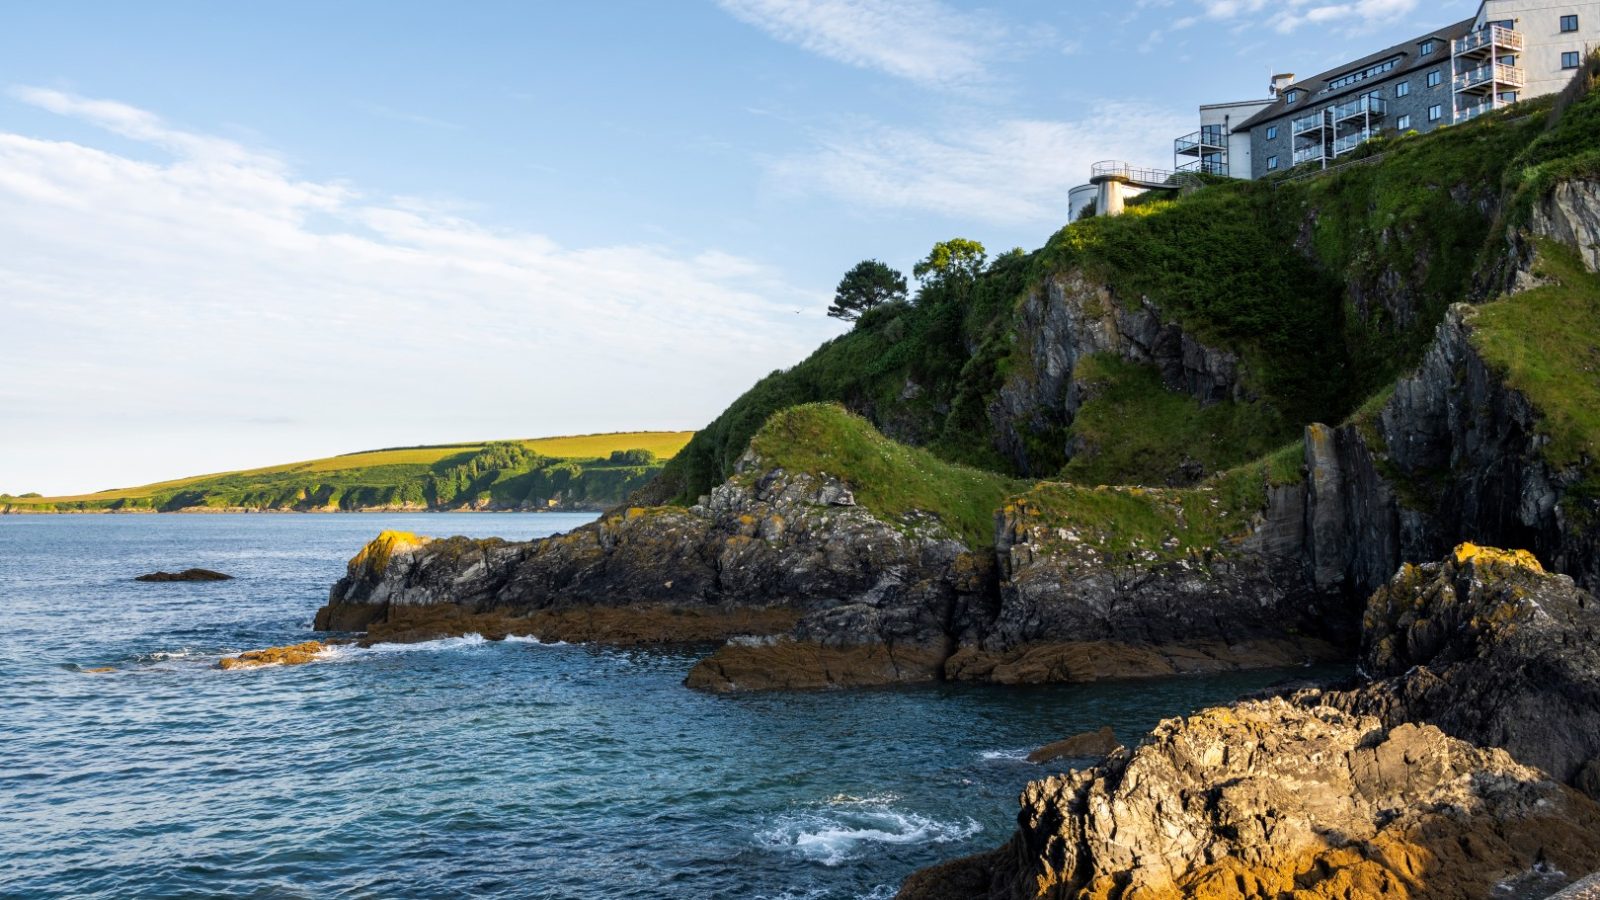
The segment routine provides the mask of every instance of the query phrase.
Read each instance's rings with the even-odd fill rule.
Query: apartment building
[[[1569,2],[1545,0],[1483,0],[1475,17],[1453,23],[1302,80],[1292,75],[1274,76],[1268,99],[1201,106],[1201,130],[1174,141],[1175,169],[1253,179],[1302,165],[1329,166],[1377,134],[1427,131],[1464,121],[1515,102],[1556,92],[1565,86],[1586,55],[1600,45],[1600,0]]]

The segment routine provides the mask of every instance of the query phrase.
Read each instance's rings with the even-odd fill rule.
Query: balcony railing
[[[1336,123],[1359,116],[1368,115],[1379,117],[1385,115],[1387,108],[1386,101],[1382,98],[1366,95],[1335,107],[1333,116]]]
[[[1455,121],[1461,123],[1471,120],[1481,115],[1491,112],[1497,108],[1497,104],[1492,101],[1483,101],[1470,105],[1461,107],[1456,110]]]
[[[1118,178],[1135,183],[1164,185],[1172,178],[1173,172],[1169,170],[1164,170],[1134,167],[1123,161],[1102,161],[1091,165],[1091,180],[1110,178]]]
[[[1501,85],[1517,88],[1525,87],[1526,77],[1523,68],[1495,63],[1485,65],[1457,74],[1454,80],[1455,91],[1469,90],[1486,85]]]
[[[1499,26],[1490,26],[1469,34],[1455,41],[1453,48],[1455,54],[1460,55],[1470,53],[1485,48],[1502,48],[1520,53],[1525,47],[1523,35],[1517,31]]]
[[[1217,130],[1204,129],[1179,138],[1175,140],[1175,151],[1180,154],[1196,155],[1207,150],[1221,150],[1226,149],[1227,143],[1226,135]]]
[[[1229,176],[1229,167],[1226,162],[1206,159],[1199,159],[1184,164],[1178,167],[1177,173],[1192,173],[1225,176]]]
[[[1293,135],[1298,135],[1318,130],[1325,127],[1325,117],[1322,110],[1316,113],[1296,119],[1291,123],[1291,130]]]
[[[1324,148],[1320,143],[1314,146],[1294,151],[1292,158],[1294,165],[1299,165],[1306,162],[1318,160],[1326,158],[1326,153]]]
[[[1337,156],[1349,152],[1376,135],[1376,130],[1364,128],[1356,132],[1336,138],[1333,143],[1333,154]]]

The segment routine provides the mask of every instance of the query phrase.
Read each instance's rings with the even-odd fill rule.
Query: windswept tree
[[[971,282],[982,272],[986,259],[986,249],[980,242],[963,238],[954,238],[936,243],[927,257],[914,266],[913,275],[926,287],[940,285],[956,280]]]
[[[907,294],[907,283],[904,276],[881,261],[870,259],[859,263],[848,271],[837,286],[834,300],[827,312],[828,316],[850,321],[856,320],[864,311],[890,301],[904,300]]]

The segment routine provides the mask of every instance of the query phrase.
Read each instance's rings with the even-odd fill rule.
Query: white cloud
[[[1287,33],[1305,25],[1342,25],[1345,32],[1358,32],[1395,21],[1415,11],[1420,0],[1356,0],[1346,3],[1319,3],[1314,0],[1204,0],[1197,0],[1204,19],[1223,21],[1254,17],[1277,31]],[[1192,25],[1197,20],[1191,17],[1182,21]]]
[[[1087,182],[1093,161],[1120,158],[1155,167],[1170,168],[1172,138],[1193,127],[1188,117],[1140,103],[1107,102],[1096,105],[1086,119],[1074,122],[1016,119],[969,124],[936,135],[869,124],[823,140],[816,151],[780,158],[770,166],[770,175],[782,189],[822,194],[878,208],[929,213],[1008,226],[1054,226],[1064,222],[1069,188]]]
[[[173,127],[147,110],[35,88],[12,89],[15,99],[107,129],[153,150],[154,161],[76,142],[0,132],[0,318],[8,347],[0,357],[0,415],[9,435],[0,445],[1,490],[63,491],[170,477],[193,471],[382,444],[648,427],[697,427],[773,365],[796,360],[834,329],[820,314],[826,298],[793,288],[763,264],[710,249],[682,253],[649,244],[570,247],[546,235],[494,228],[418,202],[368,196],[352,185],[302,179],[281,159],[231,141]],[[67,472],[106,480],[94,486],[71,482]],[[186,429],[204,434],[198,443],[172,439]],[[262,425],[299,422],[295,430]]]
[[[985,81],[987,60],[1003,30],[983,19],[957,11],[934,0],[716,0],[723,9],[739,19],[761,29],[777,39],[838,62],[879,71],[925,85],[958,85]]]

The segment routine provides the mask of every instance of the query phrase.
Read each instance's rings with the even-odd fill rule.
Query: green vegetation
[[[1472,318],[1471,340],[1486,362],[1514,389],[1526,396],[1541,413],[1541,433],[1549,440],[1541,451],[1549,462],[1559,468],[1579,467],[1594,475],[1600,466],[1600,277],[1588,272],[1571,247],[1539,239],[1534,274],[1547,283],[1476,308]]]
[[[955,238],[936,243],[927,257],[914,266],[913,275],[925,285],[942,283],[951,279],[971,281],[982,273],[988,252],[982,243],[964,238]]]
[[[1206,405],[1186,394],[1166,389],[1155,367],[1126,361],[1114,355],[1101,353],[1080,359],[1074,374],[1088,395],[1067,432],[1075,453],[1061,473],[1065,480],[1088,485],[1113,484],[1182,485],[1196,482],[1205,473],[1218,472],[1263,455],[1299,434],[1300,426],[1286,421],[1267,405],[1226,401]]]
[[[787,471],[833,476],[849,486],[859,504],[887,521],[903,521],[912,512],[932,513],[973,547],[992,545],[995,513],[1008,496],[1026,487],[1025,483],[988,472],[945,462],[927,451],[890,441],[863,419],[835,404],[815,403],[791,407],[772,416],[751,442],[752,449],[765,461]]]
[[[844,275],[836,289],[835,299],[826,312],[831,317],[852,321],[867,311],[886,303],[904,301],[907,294],[907,283],[902,274],[878,260],[865,260],[853,267]]]
[[[19,511],[52,511],[234,509],[346,510],[391,507],[445,509],[485,507],[510,508],[600,507],[615,505],[656,477],[663,465],[658,455],[671,455],[687,443],[690,433],[646,432],[377,450],[253,470],[197,477],[87,495],[5,498],[0,509]]]
[[[1224,547],[1228,540],[1246,533],[1253,515],[1266,506],[1266,488],[1274,463],[1263,460],[1221,473],[1192,488],[1092,487],[1053,482],[1042,483],[1013,500],[1005,510],[1022,528],[1033,526],[1031,540],[1050,551],[1066,554],[1093,553],[1102,562],[1151,562],[1173,560]],[[1273,459],[1289,455],[1287,448]]]

